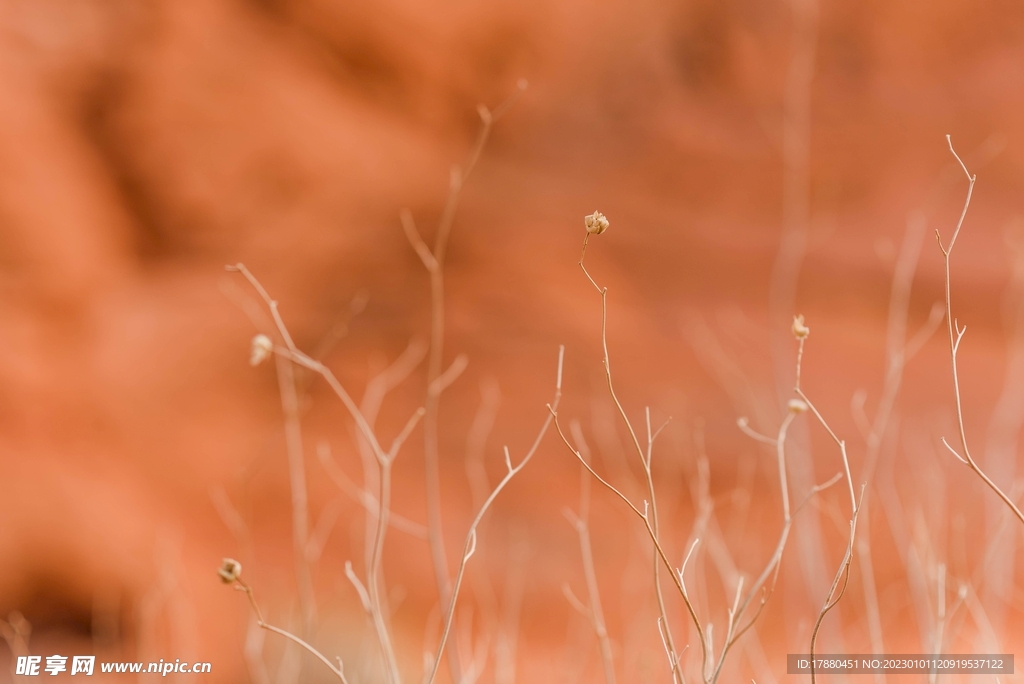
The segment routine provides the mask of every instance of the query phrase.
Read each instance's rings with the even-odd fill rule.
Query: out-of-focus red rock
[[[695,420],[705,424],[716,505],[740,567],[750,574],[769,552],[780,523],[772,461],[734,428],[739,412],[777,418],[767,322],[768,288],[782,216],[782,98],[789,48],[789,6],[750,2],[342,3],[319,0],[84,2],[8,0],[0,6],[0,606],[29,617],[35,646],[134,659],[179,658],[214,662],[212,681],[241,681],[247,606],[214,575],[222,556],[246,555],[246,574],[276,624],[296,621],[287,471],[280,406],[272,367],[248,367],[248,340],[270,320],[250,317],[252,293],[221,266],[244,261],[275,296],[299,346],[310,351],[333,333],[360,291],[369,301],[324,359],[357,396],[374,370],[428,330],[428,277],[402,234],[397,212],[408,206],[428,238],[442,209],[450,165],[462,162],[478,130],[477,103],[498,104],[526,77],[531,89],[499,125],[462,198],[447,265],[448,354],[468,353],[470,368],[446,396],[442,411],[442,465],[450,552],[454,560],[472,512],[463,461],[481,382],[497,381],[503,400],[485,451],[492,480],[501,474],[500,445],[522,455],[547,413],[559,344],[566,344],[564,417],[613,422],[602,390],[599,298],[577,267],[585,214],[601,209],[612,228],[591,242],[588,266],[609,293],[609,343],[620,395],[632,419],[674,417],[657,456],[670,552],[681,561],[692,515]],[[909,211],[921,211],[948,241],[967,185],[944,145],[947,132],[980,180],[953,260],[955,313],[969,328],[960,357],[967,427],[981,460],[993,459],[994,433],[1010,435],[1009,455],[994,465],[1011,490],[1021,412],[1009,394],[995,423],[988,418],[1003,389],[1014,308],[1012,235],[1022,213],[1024,15],[1006,2],[843,2],[822,5],[811,99],[810,228],[796,302],[812,328],[804,369],[806,389],[849,442],[856,479],[865,449],[849,410],[851,395],[865,387],[873,411],[883,379],[888,284]],[[518,662],[521,681],[540,681],[564,667],[581,628],[560,595],[562,582],[583,587],[576,540],[560,511],[577,503],[578,466],[550,434],[533,462],[497,503],[482,543],[470,605],[520,571],[524,579]],[[951,386],[942,330],[909,365],[899,406],[901,436],[885,445],[915,543],[934,546],[930,559],[983,594],[985,540],[967,530],[992,529],[992,497],[936,443],[953,435]],[[636,652],[661,657],[651,610],[644,541],[617,501],[594,489],[595,554],[621,666],[644,678]],[[342,496],[339,519],[316,572],[323,643],[349,659],[372,647],[342,563],[363,561],[361,508]],[[394,531],[386,557],[387,577],[404,596],[394,617],[400,648],[415,668],[435,601],[426,545]],[[313,523],[338,495],[314,455],[324,439],[353,478],[361,472],[348,419],[323,383],[313,382],[303,420]],[[894,597],[905,585],[906,563],[877,501],[869,519],[889,651],[921,649],[913,606]],[[781,674],[782,655],[804,644],[819,601],[796,580],[781,583],[760,636],[769,669]],[[396,511],[423,521],[422,450],[418,432],[396,464]],[[942,258],[930,238],[924,245],[910,302],[912,333],[941,294]],[[849,595],[835,615],[849,651],[870,652],[857,563]],[[819,526],[829,578],[842,553],[844,499],[838,490],[825,497]],[[384,406],[380,430],[388,441],[423,394],[422,367]],[[810,422],[816,480],[838,471],[838,456]],[[249,537],[233,538],[210,499],[222,489],[240,512]],[[1009,644],[1021,607],[1018,588],[994,619]],[[802,577],[809,553],[793,541],[783,576]],[[724,621],[724,592],[708,578],[709,620]],[[678,641],[686,642],[682,608],[672,602]],[[612,452],[597,462],[625,476]],[[282,649],[268,636],[271,662]],[[737,514],[752,493],[751,514]]]

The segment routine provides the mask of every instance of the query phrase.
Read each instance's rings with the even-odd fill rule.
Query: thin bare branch
[[[861,485],[860,500],[854,500],[852,517],[849,523],[850,527],[849,540],[844,556],[831,585],[823,606],[820,611],[812,631],[810,643],[811,677],[812,684],[817,680],[814,665],[814,652],[817,636],[823,621],[829,611],[836,606],[845,593],[849,583],[850,571],[856,537],[857,524],[866,485]],[[839,586],[842,581],[841,589]]]
[[[419,407],[408,420],[401,432],[397,435],[393,441],[392,445],[387,454],[389,460],[394,460],[402,446],[425,413],[425,408]]]
[[[928,319],[919,331],[906,343],[905,352],[905,360],[908,361],[915,357],[931,337],[935,334],[945,317],[945,309],[942,302],[935,302],[930,310]]]
[[[304,637],[312,633],[316,619],[316,605],[312,582],[312,574],[307,550],[309,543],[308,498],[306,485],[305,462],[297,391],[292,362],[284,357],[275,355],[280,396],[285,420],[286,451],[288,457],[292,512],[293,553],[303,621]]]
[[[812,684],[817,680],[813,661],[817,636],[825,616],[838,602],[844,594],[849,582],[850,569],[855,545],[857,524],[866,483],[861,485],[860,500],[855,494],[845,441],[839,438],[814,404],[801,388],[799,371],[806,334],[799,339],[797,383],[794,391],[811,411],[822,426],[839,447],[845,479],[848,485],[851,507],[849,541],[842,561],[837,571],[812,631],[810,643],[811,675]],[[839,589],[840,581],[843,585]]]
[[[428,272],[433,272],[439,267],[438,263],[430,249],[423,240],[415,226],[415,222],[411,213],[408,209],[403,209],[400,213],[400,218],[405,234],[407,238],[421,260]]]
[[[940,441],[958,460],[966,465],[970,466],[970,462],[962,456],[948,443],[943,436]]]
[[[697,616],[695,608],[686,590],[682,574],[671,567],[661,545],[656,524],[657,509],[651,471],[650,447],[653,439],[648,411],[648,451],[644,451],[621,403],[616,396],[610,367],[607,339],[607,289],[600,286],[583,264],[591,232],[587,230],[579,265],[594,288],[602,297],[602,344],[604,353],[603,362],[608,390],[629,433],[646,475],[649,500],[645,500],[642,512],[627,496],[599,475],[566,438],[555,414],[555,425],[564,443],[591,474],[603,485],[622,500],[642,520],[654,546],[656,566],[659,558],[667,567],[697,631],[702,650],[702,677],[707,684],[717,681],[731,647],[757,620],[768,598],[773,592],[781,565],[781,559],[793,521],[786,470],[785,443],[788,427],[799,409],[791,406],[780,426],[778,438],[772,439],[751,430],[745,420],[738,421],[740,428],[755,440],[775,447],[778,461],[783,513],[783,525],[775,551],[760,574],[744,595],[740,584],[717,659],[714,654],[711,625],[704,627]],[[672,644],[663,602],[659,600],[662,631],[670,656],[670,661],[678,664],[673,671],[673,678],[681,679],[678,663],[679,659]],[[797,369],[798,382],[803,351],[803,336],[798,334]],[[758,596],[761,600],[751,616],[745,614]],[[660,600],[660,585],[655,578]]]
[[[857,504],[857,499],[854,491],[845,441],[839,438],[825,420],[814,404],[798,386],[795,391],[807,405],[818,420],[839,447],[840,451],[851,502],[854,512],[856,512]]]
[[[271,298],[268,293],[261,284],[242,263],[238,263],[232,266],[228,264],[225,268],[228,272],[240,272],[243,276],[258,293],[270,311],[276,327],[287,347],[291,350],[295,350],[295,345],[279,313],[277,301]]]
[[[468,364],[468,357],[464,354],[459,354],[446,371],[439,376],[433,381],[428,389],[428,393],[434,396],[438,396],[448,388],[461,374],[466,368]]]
[[[761,434],[749,427],[749,420],[744,416],[737,419],[737,425],[742,432],[756,441],[770,446],[774,448],[777,444],[776,440]]]
[[[381,464],[379,482],[379,512],[367,579],[372,621],[382,650],[391,684],[401,684],[401,676],[389,629],[385,621],[386,611],[381,584],[381,569],[384,545],[390,511],[391,473],[394,457],[390,454]],[[407,430],[402,431],[407,435],[418,420],[420,415],[418,411],[407,425]],[[402,435],[399,435],[393,448],[397,451]]]
[[[243,264],[238,264],[228,269],[242,273],[264,300],[272,314],[285,347],[275,346],[274,350],[278,363],[279,376],[282,380],[282,397],[287,415],[290,407],[294,409],[295,417],[290,423],[297,424],[297,397],[286,392],[290,386],[294,392],[294,380],[290,375],[291,363],[295,363],[321,375],[340,398],[357,424],[360,434],[370,447],[380,467],[377,525],[373,537],[368,573],[366,594],[371,616],[387,668],[390,684],[401,684],[401,677],[388,628],[386,624],[383,591],[379,584],[384,542],[389,524],[390,490],[390,470],[399,449],[422,415],[423,408],[417,411],[394,440],[391,450],[384,452],[369,421],[344,388],[328,368],[299,350],[295,345],[279,313],[276,301],[272,300],[265,289]],[[405,377],[418,362],[416,346],[414,341],[400,359],[375,380],[380,386],[373,394],[382,397],[394,383]],[[301,435],[296,439],[294,426],[290,438],[301,446]],[[303,539],[303,559],[307,542]],[[375,416],[377,406],[374,402],[372,409]]]
[[[643,521],[646,530],[653,543],[659,557],[664,565],[668,570],[686,606],[692,620],[699,634],[702,647],[704,647],[703,628],[689,599],[678,575],[663,549],[658,538],[651,525],[649,516],[632,503],[629,498],[598,474],[573,445],[569,442],[560,425],[557,414],[553,407],[549,407],[557,431],[565,445],[598,482],[618,497]]]
[[[580,515],[566,509],[565,515],[578,534],[588,595],[589,606],[586,610],[586,616],[592,627],[598,640],[606,683],[611,684],[615,682],[614,666],[611,645],[606,626],[593,557],[589,525],[590,496],[591,480],[586,470],[581,467]],[[574,420],[569,426],[578,450],[589,459],[589,450],[584,439],[580,425]]]
[[[369,596],[365,586],[355,573],[352,567],[351,561],[346,561],[345,566],[345,573],[346,577],[350,582],[356,591],[360,599],[361,604],[368,616],[371,616],[373,610]]]
[[[576,597],[568,583],[563,583],[562,588],[563,594],[572,608],[593,625],[593,615],[587,606],[586,606]]]
[[[322,510],[307,543],[305,553],[309,563],[315,563],[319,560],[337,521],[341,508],[341,499],[338,497],[331,500]]]
[[[615,391],[610,364],[607,335],[607,288],[600,288],[584,265],[587,244],[591,234],[588,229],[585,237],[579,264],[584,273],[600,294],[602,303],[602,320],[601,333],[603,353],[603,363],[608,391],[631,438],[632,443],[643,466],[650,504],[650,519],[648,520],[646,503],[644,517],[656,546],[661,544],[658,539],[659,527],[656,496],[651,469],[651,456],[655,435],[651,430],[649,409],[646,410],[647,438],[647,448],[646,452],[641,446],[635,430],[625,411]],[[659,551],[654,550],[652,560],[652,567],[654,587],[662,623],[663,636],[670,655],[670,662],[674,663],[673,670],[673,682],[681,684],[682,677],[678,664],[677,651],[669,624],[660,580],[659,559]],[[670,574],[674,574],[670,565],[669,570]]]
[[[850,408],[852,417],[856,426],[862,437],[866,442],[870,442],[873,437],[873,428],[865,410],[865,405],[867,398],[867,391],[863,389],[858,389],[851,397]]]
[[[251,588],[240,579],[236,578],[234,582],[238,590],[245,592],[257,619],[257,623],[260,628],[280,635],[292,641],[317,658],[328,667],[335,676],[344,684],[348,684],[340,657],[336,666],[320,652],[301,638],[287,631],[269,624],[264,620]]]
[[[481,126],[464,170],[457,167],[451,168],[448,194],[437,228],[432,249],[427,250],[409,214],[403,216],[403,229],[430,275],[431,315],[424,425],[424,448],[428,539],[430,544],[432,562],[439,598],[442,605],[450,603],[451,588],[441,512],[439,433],[439,409],[443,384],[436,384],[442,375],[445,330],[444,265],[451,232],[465,183],[474,171],[490,136],[494,124],[510,109],[527,87],[526,81],[521,79],[517,84],[517,90],[493,111],[482,105],[477,109],[481,119]],[[457,642],[453,642],[453,647],[449,651],[449,665],[454,680],[460,683],[462,676]],[[433,663],[435,671],[439,663]]]
[[[379,503],[375,496],[357,486],[333,459],[325,442],[321,442],[317,451],[320,462],[331,479],[342,492],[361,505],[371,516],[375,517],[379,515]],[[426,527],[393,512],[389,517],[389,525],[395,529],[425,541],[427,537]]]
[[[456,575],[446,613],[441,638],[431,663],[429,675],[425,679],[425,684],[433,684],[437,674],[442,656],[451,631],[457,601],[468,561],[475,552],[477,543],[476,530],[485,514],[499,494],[505,487],[530,461],[536,452],[554,419],[555,413],[561,398],[564,346],[560,346],[556,379],[556,388],[553,401],[548,406],[550,415],[545,419],[539,432],[523,459],[514,467],[508,459],[508,472],[496,486],[479,510],[471,524],[468,531],[459,568]]]
[[[956,159],[968,180],[968,189],[964,205],[949,245],[944,248],[937,230],[936,237],[944,258],[946,315],[956,414],[962,453],[958,453],[946,444],[950,451],[957,455],[1010,509],[1021,523],[1024,524],[1024,515],[1014,502],[984,472],[973,458],[968,447],[965,431],[957,363],[957,354],[966,326],[960,327],[952,315],[951,300],[950,256],[967,214],[976,180],[976,176],[969,173],[964,163],[952,146],[951,138],[948,134],[946,138],[950,151]]]
[[[243,264],[239,263],[232,266],[226,266],[226,270],[241,273],[245,278],[260,295],[270,310],[279,334],[285,343],[285,348],[275,347],[274,353],[285,356],[296,363],[323,376],[327,383],[341,400],[356,423],[363,436],[371,446],[378,459],[385,457],[376,436],[352,398],[333,374],[325,365],[303,353],[296,347],[288,330],[278,310],[277,302],[270,297],[262,285]]]

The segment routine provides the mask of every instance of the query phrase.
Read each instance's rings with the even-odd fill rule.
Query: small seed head
[[[808,407],[807,403],[802,400],[797,398],[789,399],[788,406],[788,410],[793,413],[796,414],[802,413],[807,411],[809,407]]]
[[[596,210],[594,213],[585,217],[585,225],[588,234],[598,235],[606,231],[609,226],[609,221],[603,214]]]
[[[804,324],[804,315],[795,315],[793,321],[792,332],[797,339],[805,339],[809,334],[809,328]]]
[[[218,574],[224,584],[231,584],[240,578],[242,567],[238,561],[228,558],[224,558],[221,566],[218,570]]]
[[[273,343],[267,335],[259,334],[252,338],[251,347],[250,364],[255,367],[269,358],[273,351]]]

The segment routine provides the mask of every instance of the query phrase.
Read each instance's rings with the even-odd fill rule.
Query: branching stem
[[[966,166],[953,147],[951,141],[951,136],[946,136],[950,152],[956,159],[968,180],[968,189],[964,205],[952,237],[948,245],[944,247],[939,233],[936,229],[936,238],[944,259],[946,317],[956,414],[962,454],[958,452],[943,439],[943,443],[957,458],[971,469],[1011,510],[1020,522],[1024,525],[1024,514],[1007,494],[991,480],[975,461],[968,448],[965,431],[957,361],[957,355],[960,343],[966,330],[966,326],[961,327],[952,316],[951,305],[950,256],[963,224],[970,204],[977,175],[970,174]]]

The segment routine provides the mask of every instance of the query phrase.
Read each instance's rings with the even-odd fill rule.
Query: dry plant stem
[[[320,448],[318,452],[318,456],[324,469],[330,478],[344,494],[359,504],[375,519],[379,514],[379,502],[375,496],[357,486],[331,457],[330,452],[326,449]],[[389,525],[393,528],[421,540],[427,541],[426,527],[392,511],[389,515]]]
[[[860,511],[859,502],[854,502],[856,507],[850,522],[850,533],[849,542],[842,561],[831,585],[824,604],[820,611],[812,631],[810,646],[811,670],[811,678],[812,684],[816,681],[816,676],[813,663],[816,638],[826,614],[837,605],[845,593],[849,583],[850,569],[856,536],[857,525]],[[865,489],[862,484],[861,493],[862,498]]]
[[[819,13],[818,0],[789,0],[791,30],[789,40],[789,55],[783,94],[782,139],[782,233],[772,270],[769,288],[769,313],[772,324],[771,340],[774,370],[780,399],[785,403],[784,395],[788,395],[790,366],[790,339],[788,335],[788,321],[794,305],[800,271],[806,254],[810,219],[810,160],[812,117],[812,97],[819,29]]]
[[[801,271],[807,254],[812,214],[812,177],[813,99],[821,9],[819,0],[788,0],[790,25],[787,66],[782,100],[782,229],[769,283],[769,311],[771,352],[777,398],[784,410],[791,391],[791,342],[788,323],[795,307]],[[810,580],[810,567],[820,567],[824,562],[817,529],[795,541],[805,577]],[[796,484],[803,487],[814,479],[810,450],[798,449],[791,460]],[[806,435],[797,431],[797,442],[806,442]]]
[[[1000,640],[991,623],[980,599],[971,583],[966,583],[961,588],[964,594],[964,603],[970,615],[985,643],[985,647],[988,652],[997,652],[1001,649],[999,645]]]
[[[465,468],[471,491],[473,507],[478,508],[484,501],[490,490],[490,485],[486,471],[484,460],[485,446],[497,416],[501,398],[500,390],[496,382],[491,381],[481,384],[481,402],[466,437],[466,449]]]
[[[699,420],[695,423],[694,437],[697,459],[697,483],[691,483],[692,497],[699,512],[686,547],[689,551],[680,571],[685,573],[685,567],[697,542],[703,540],[708,549],[708,553],[713,559],[723,583],[728,585],[737,580],[737,598],[741,592],[743,580],[729,551],[722,538],[722,534],[712,515],[714,507],[709,494],[710,474],[703,431],[703,421]],[[754,658],[760,658],[762,672],[767,670],[756,632],[745,644],[749,656],[753,650]],[[738,610],[735,597],[731,612],[734,616]],[[770,443],[774,444],[774,440],[764,438]]]
[[[972,585],[979,585],[984,579],[982,575],[984,568],[991,564],[993,558],[999,553],[1005,553],[1005,547],[999,543],[1008,526],[1012,521],[1011,517],[1005,516],[1000,526],[988,541],[986,550],[978,561],[967,582]],[[1010,495],[1013,500],[1019,500],[1024,492],[1024,482],[1018,478]]]
[[[251,567],[250,560],[254,558],[253,546],[250,532],[242,516],[233,504],[222,487],[218,485],[210,489],[210,498],[222,521],[235,538],[239,546],[245,566]],[[247,667],[253,684],[270,684],[271,680],[263,658],[263,648],[264,634],[260,629],[255,615],[251,613],[243,651]]]
[[[822,426],[839,447],[843,465],[843,471],[848,487],[851,505],[851,512],[849,540],[845,553],[812,630],[809,651],[811,663],[811,678],[812,684],[817,680],[814,665],[814,652],[817,636],[825,616],[837,604],[844,594],[849,583],[850,569],[855,545],[857,524],[866,483],[861,485],[860,501],[855,494],[845,442],[838,437],[800,386],[800,373],[805,337],[800,337],[799,342],[795,392],[806,404]]]
[[[928,586],[928,581],[926,568],[935,554],[929,547],[929,543],[923,534],[926,530],[920,518],[912,523],[907,510],[896,488],[897,477],[894,460],[889,460],[878,481],[879,491],[878,499],[882,504],[889,530],[904,568],[909,591],[916,613],[916,621],[920,631],[920,641],[922,648],[930,644],[929,631],[931,624],[931,590]]]
[[[696,459],[696,478],[691,478],[689,482],[695,514],[689,537],[683,548],[687,550],[679,570],[680,575],[685,579],[686,567],[698,544],[702,542],[707,549],[706,554],[713,559],[723,586],[729,586],[741,576],[721,538],[714,514],[714,502],[710,494],[710,469],[705,440],[703,419],[698,419],[694,421],[693,441]],[[703,575],[698,574],[697,581],[701,584],[702,598],[706,598]],[[702,662],[701,680],[707,676],[707,666]],[[709,652],[714,653],[709,634]]]
[[[275,358],[282,407],[285,417],[285,431],[291,488],[294,560],[303,622],[303,633],[307,638],[311,635],[316,619],[316,607],[310,565],[306,551],[309,539],[308,502],[298,397],[292,362],[278,354]]]
[[[337,667],[325,656],[308,643],[299,637],[287,631],[269,624],[264,620],[260,609],[255,599],[252,589],[240,579],[235,579],[234,582],[237,589],[245,592],[257,619],[258,626],[263,629],[280,635],[292,641],[323,662],[343,684],[348,684],[344,673],[341,659],[339,657]]]
[[[704,675],[705,682],[715,682],[720,675],[729,651],[737,642],[755,623],[775,588],[781,566],[781,562],[795,515],[820,492],[830,487],[841,479],[843,473],[838,473],[828,481],[814,486],[796,507],[791,506],[788,490],[788,477],[786,473],[785,445],[789,427],[795,417],[793,412],[788,411],[779,428],[778,437],[774,440],[750,431],[759,441],[768,440],[775,446],[781,486],[783,513],[783,525],[775,550],[764,568],[741,600],[743,579],[738,584],[735,599],[729,615],[723,647],[713,671]],[[741,626],[742,618],[759,593],[760,599],[752,616]],[[744,425],[741,418],[740,425]]]
[[[720,674],[730,649],[746,631],[753,626],[775,588],[783,555],[792,526],[794,515],[812,496],[831,485],[832,481],[814,487],[805,500],[796,509],[792,509],[788,488],[785,447],[789,427],[796,416],[793,412],[787,412],[779,428],[776,440],[771,440],[776,452],[783,512],[783,525],[774,552],[761,572],[751,585],[746,595],[741,599],[739,586],[734,604],[729,613],[726,634],[722,650],[710,678],[705,675],[705,681],[715,682]],[[760,593],[758,605],[751,617],[741,627],[741,620],[755,598]]]
[[[684,683],[677,652],[668,619],[660,579],[660,565],[657,553],[652,551],[652,565],[653,579],[661,623],[660,630],[669,659],[674,682]],[[647,406],[645,413],[647,436],[646,459],[641,451],[641,455],[650,501],[650,509],[652,524],[655,534],[659,535],[658,509],[651,467],[654,440],[667,423],[653,433],[651,429],[650,410]],[[609,385],[611,389],[611,379],[606,350],[605,365]]]
[[[524,468],[534,455],[554,419],[561,396],[562,372],[564,352],[564,347],[560,346],[559,351],[555,394],[552,402],[547,405],[549,413],[533,443],[518,465],[513,466],[508,447],[504,448],[506,473],[483,503],[469,528],[464,545],[461,559],[446,612],[440,641],[431,663],[429,675],[425,680],[425,684],[433,684],[440,666],[440,662],[452,628],[457,601],[468,561],[475,552],[477,541],[476,531],[483,517],[498,495],[512,479],[518,473]]]
[[[943,437],[943,443],[953,454],[979,476],[988,487],[1009,507],[1020,522],[1024,525],[1024,515],[1017,506],[982,470],[971,455],[966,440],[957,365],[957,354],[960,343],[966,330],[966,326],[961,328],[952,316],[950,286],[950,256],[967,213],[973,192],[976,176],[969,173],[965,165],[953,148],[950,136],[946,136],[950,151],[957,160],[968,179],[969,184],[964,206],[953,234],[948,246],[943,246],[937,229],[936,237],[944,259],[946,315],[955,403],[962,455],[952,448]]]
[[[410,212],[403,210],[401,218],[405,234],[430,275],[431,318],[424,425],[424,447],[428,532],[432,561],[441,605],[449,602],[451,588],[442,526],[438,439],[439,425],[440,388],[435,384],[442,372],[445,322],[444,303],[444,263],[451,231],[464,186],[474,170],[496,122],[515,102],[526,88],[526,81],[520,81],[517,91],[493,112],[482,105],[477,108],[481,119],[481,127],[464,171],[453,167],[450,177],[449,193],[437,228],[433,249],[428,248],[416,229]],[[457,647],[453,646],[449,659],[454,681],[459,682],[461,678]]]
[[[647,501],[643,512],[620,491],[598,474],[566,438],[555,414],[555,425],[563,441],[588,471],[603,485],[628,505],[631,510],[641,518],[654,545],[656,555],[668,569],[697,631],[702,651],[701,677],[708,684],[718,681],[727,656],[734,643],[756,622],[775,587],[782,557],[793,521],[786,468],[785,448],[786,434],[795,414],[787,412],[775,440],[759,435],[751,430],[745,430],[761,441],[767,442],[776,447],[783,509],[783,527],[774,552],[767,564],[744,595],[741,581],[738,585],[736,595],[728,617],[726,632],[719,655],[716,661],[709,631],[703,628],[683,582],[683,568],[675,570],[663,551]],[[602,298],[602,339],[606,377],[611,396],[630,433],[634,446],[639,454],[650,484],[650,463],[615,393],[608,360],[607,339],[607,289],[599,286],[584,266],[584,260],[590,233],[585,238],[579,265]],[[666,649],[670,650],[670,660],[676,664],[672,676],[679,676],[678,656],[666,638]],[[835,477],[827,483],[814,487],[806,499],[799,507],[817,493],[835,482]],[[752,615],[744,623],[743,618],[753,602],[759,595],[760,599]],[[798,350],[797,378],[800,372],[801,346]],[[650,485],[649,494],[653,501],[653,487]],[[663,612],[662,625],[668,625]],[[741,419],[740,428],[747,428]]]
[[[936,331],[943,319],[944,309],[938,302],[934,304],[926,323],[908,342],[907,337],[907,322],[911,287],[924,237],[926,226],[922,217],[908,220],[908,225],[892,279],[887,330],[887,366],[883,388],[874,419],[869,425],[865,439],[867,443],[864,470],[864,480],[868,483],[872,480],[880,449],[901,385],[904,368]]]
[[[323,364],[300,351],[295,345],[279,313],[277,302],[272,299],[260,283],[242,263],[226,267],[230,271],[241,273],[260,295],[270,310],[278,332],[286,344],[284,348],[275,347],[274,352],[286,356],[294,362],[322,376],[341,401],[353,419],[359,431],[371,446],[375,457],[382,460],[386,455],[375,434],[358,407],[330,369]]]
[[[581,605],[577,608],[592,625],[598,640],[606,684],[615,684],[615,676],[612,649],[606,626],[593,557],[589,525],[589,516],[591,493],[591,480],[586,470],[581,467],[581,489],[579,514],[575,515],[567,511],[569,520],[579,536],[581,553],[588,594],[588,608]],[[590,454],[578,423],[574,422],[570,425],[578,450],[589,459]]]
[[[701,624],[682,578],[686,562],[678,570],[674,568],[653,530],[648,513],[636,507],[630,499],[593,469],[580,452],[569,442],[558,421],[558,414],[553,412],[555,427],[564,444],[596,480],[627,505],[643,522],[657,555],[669,570],[673,581],[696,629],[701,651],[701,678],[708,683],[717,681],[725,664],[726,655],[739,638],[755,624],[769,596],[773,593],[778,576],[778,567],[793,523],[787,486],[782,483],[783,497],[784,522],[775,551],[765,567],[742,599],[737,598],[730,612],[729,626],[719,658],[716,662],[707,633]],[[781,476],[785,478],[785,460],[784,447],[786,430],[793,421],[793,414],[787,414],[779,429],[778,450]],[[762,597],[755,612],[744,625],[740,626],[740,619],[759,593]],[[815,487],[807,499],[831,484],[835,479]]]
[[[377,528],[372,551],[367,591],[371,609],[371,615],[386,662],[391,683],[400,684],[401,677],[389,631],[385,620],[386,610],[382,596],[380,584],[382,558],[385,538],[389,523],[391,484],[391,468],[399,450],[423,415],[424,409],[419,409],[408,421],[406,425],[396,438],[390,450],[380,462],[379,493],[379,514],[377,518]]]
[[[926,324],[908,341],[906,337],[911,288],[925,234],[926,224],[922,216],[909,218],[892,278],[887,329],[887,368],[882,391],[873,421],[869,423],[864,415],[866,450],[864,462],[863,479],[865,484],[871,484],[880,453],[883,438],[886,434],[900,388],[905,366],[939,327],[944,315],[944,308],[937,302],[933,306]],[[857,544],[858,559],[861,566],[868,629],[874,654],[879,655],[885,652],[870,541],[870,523],[862,531]],[[886,682],[885,674],[875,674],[875,682]],[[862,502],[862,513],[871,500],[866,495]],[[863,413],[863,395],[861,395],[861,413]]]
[[[632,501],[613,485],[599,475],[573,446],[569,441],[561,428],[556,411],[552,410],[555,426],[563,442],[590,473],[596,479],[606,488],[618,497],[643,521],[648,534],[654,544],[656,551],[662,562],[669,571],[678,590],[697,629],[703,649],[707,648],[703,629],[679,575],[666,555],[657,536],[652,528],[648,513],[639,509]]]
[[[863,596],[864,595],[866,619],[873,655],[882,655],[885,651],[881,617],[870,539],[870,516],[868,516],[868,523],[865,527],[857,542],[856,548],[861,569]],[[873,676],[876,684],[884,684],[888,680],[884,674],[877,673]],[[869,499],[864,499],[862,503],[862,507],[867,505]]]
[[[937,592],[937,623],[934,644],[931,652],[935,655],[942,655],[948,642],[955,638],[955,632],[948,629],[953,618],[958,612],[960,607],[965,604],[970,588],[970,583],[962,583],[958,590],[956,600],[951,607],[947,609],[946,602],[946,570],[945,565],[940,563]],[[929,684],[935,684],[938,680],[938,673],[929,673]]]
[[[366,384],[359,407],[370,428],[376,430],[375,424],[384,400],[388,393],[404,381],[419,365],[426,355],[427,347],[425,342],[413,338],[403,352],[391,363],[375,374]],[[372,449],[365,439],[357,432],[354,436],[358,449],[363,472],[363,483],[360,489],[374,504],[378,503],[375,495],[369,493],[379,491],[380,464]],[[366,577],[371,573],[371,553],[377,533],[378,511],[374,505],[373,514],[365,516],[365,555],[364,562]],[[388,520],[395,521],[395,516],[391,513]],[[423,532],[426,539],[425,526]]]
[[[390,611],[387,604],[387,593],[382,574],[382,558],[385,536],[391,522],[390,500],[392,467],[399,446],[408,436],[423,414],[422,409],[412,415],[385,458],[374,458],[373,452],[365,439],[356,440],[364,463],[365,491],[374,480],[378,489],[376,515],[367,516],[366,596],[369,616],[372,620],[388,677],[393,684],[400,684],[401,677],[387,621]],[[425,345],[414,339],[394,362],[368,382],[360,408],[362,414],[372,430],[384,398],[413,371],[425,354]]]
[[[495,684],[513,684],[516,678],[515,667],[519,613],[523,573],[521,552],[524,548],[517,542],[513,562],[503,566],[507,572],[501,599],[489,576],[484,573],[471,574],[468,579],[479,616],[476,631],[479,635],[474,644],[474,630],[461,624],[464,642],[470,644],[474,655],[472,664],[463,675],[463,684],[473,684],[484,674],[492,640],[494,648],[493,676]],[[471,510],[476,512],[481,507],[492,489],[487,475],[485,453],[488,439],[498,412],[500,392],[495,381],[489,380],[480,384],[481,399],[466,437],[464,467],[471,494]],[[483,520],[477,530],[478,535],[487,536],[487,522]]]
[[[601,288],[587,270],[584,264],[585,255],[590,233],[586,233],[579,263],[585,275],[601,296],[602,302],[602,327],[601,331],[603,355],[603,364],[609,393],[630,435],[632,443],[643,466],[649,499],[649,509],[650,513],[648,523],[654,540],[657,545],[659,532],[656,496],[651,471],[651,455],[654,437],[651,432],[649,410],[646,412],[647,422],[648,443],[646,453],[641,446],[635,430],[615,392],[610,365],[607,338],[607,288]],[[652,561],[654,584],[661,622],[661,631],[669,657],[673,675],[673,682],[678,684],[682,681],[677,651],[668,621],[660,580],[658,553],[655,549]],[[669,565],[669,573],[674,572]]]
[[[596,576],[589,527],[585,519],[578,518],[570,521],[574,526],[579,537],[585,579],[587,586],[589,606],[584,614],[589,620],[597,638],[602,661],[605,680],[608,684],[615,684],[614,664],[612,648],[605,621]]]
[[[286,347],[275,346],[275,354],[321,375],[346,407],[355,422],[360,433],[369,445],[382,470],[389,468],[402,445],[424,413],[424,409],[418,409],[409,420],[405,427],[395,439],[390,450],[385,452],[379,442],[378,438],[355,402],[330,370],[320,362],[309,357],[297,348],[279,312],[277,302],[271,298],[262,285],[242,263],[227,268],[242,274],[260,295],[270,310],[278,332]],[[391,681],[397,684],[401,680],[384,620],[382,603],[378,592],[376,603],[370,598],[370,609],[389,671]],[[382,490],[378,520],[377,540],[372,555],[371,567],[377,567],[377,572],[371,578],[371,586],[375,583],[379,568],[388,516]]]
[[[391,476],[391,462],[381,465],[380,479],[380,505],[376,535],[371,556],[371,566],[367,581],[367,591],[371,609],[370,613],[374,626],[386,663],[390,681],[394,684],[398,684],[401,680],[396,658],[385,619],[385,610],[381,596],[380,583],[380,568],[385,536],[388,524],[387,520],[390,502]]]

